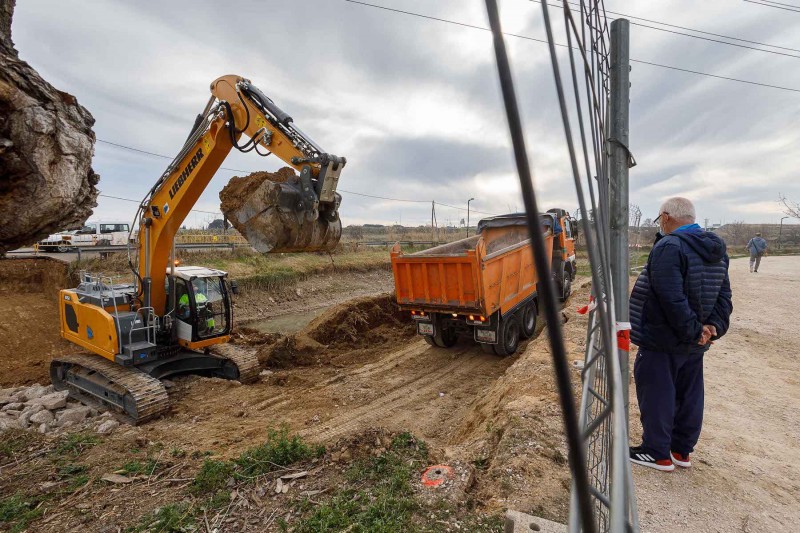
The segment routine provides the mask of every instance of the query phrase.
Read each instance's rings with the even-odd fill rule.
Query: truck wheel
[[[516,351],[519,343],[521,327],[519,318],[515,314],[507,317],[501,321],[498,342],[494,347],[495,353],[500,356],[508,356],[513,355]]]
[[[521,320],[521,329],[520,336],[524,339],[530,338],[534,335],[538,317],[538,309],[535,301],[531,301],[528,305],[526,305],[522,311]]]
[[[458,339],[457,333],[454,328],[437,328],[433,340],[436,346],[443,348],[449,348],[455,345]]]
[[[58,252],[63,253],[69,251],[69,247],[68,245],[64,243],[60,243],[56,248]]]
[[[565,269],[562,274],[562,278],[560,283],[561,293],[559,300],[564,303],[569,297],[571,293],[571,277],[568,271]]]
[[[425,342],[432,346],[436,346],[436,344],[432,336],[428,335],[422,335],[423,339],[424,337]]]

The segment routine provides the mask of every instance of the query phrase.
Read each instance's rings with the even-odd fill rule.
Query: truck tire
[[[519,318],[516,314],[511,314],[501,320],[500,325],[498,343],[494,345],[494,351],[497,356],[509,356],[514,354],[518,348],[521,329],[521,324]]]
[[[521,328],[520,335],[523,339],[527,339],[533,337],[536,328],[538,317],[538,309],[535,301],[532,301],[521,310],[521,318],[520,322]]]
[[[458,336],[454,328],[450,328],[438,327],[432,339],[436,346],[443,348],[449,348],[455,345],[458,339]]]
[[[70,247],[65,243],[60,243],[56,248],[57,252],[64,253],[68,252]]]
[[[424,337],[425,342],[432,346],[436,346],[436,344],[432,336],[428,335],[422,335],[423,339]]]
[[[561,302],[565,302],[569,297],[571,293],[571,288],[572,282],[571,277],[568,271],[564,269],[561,275],[561,279],[559,285],[561,292],[559,299]]]

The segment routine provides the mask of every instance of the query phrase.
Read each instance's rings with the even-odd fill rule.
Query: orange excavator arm
[[[303,213],[305,219],[312,222],[320,218],[327,222],[337,222],[340,197],[336,191],[339,175],[347,160],[325,152],[295,126],[292,119],[246,79],[232,74],[218,78],[211,85],[211,97],[204,111],[199,115],[184,146],[141,203],[137,216],[139,223],[138,265],[134,268],[141,286],[142,306],[153,308],[159,315],[166,307],[166,275],[175,237],[181,225],[231,150],[235,148],[243,152],[253,151],[263,156],[274,154],[300,173],[297,185],[283,187],[279,200],[282,209]],[[249,137],[249,142],[238,144],[242,136]]]

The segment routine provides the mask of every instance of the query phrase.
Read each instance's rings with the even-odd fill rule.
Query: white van
[[[51,235],[37,244],[42,251],[54,251],[65,252],[78,247],[83,247],[117,245],[123,245],[128,242],[130,226],[129,222],[119,221],[89,221],[78,231],[69,231]]]

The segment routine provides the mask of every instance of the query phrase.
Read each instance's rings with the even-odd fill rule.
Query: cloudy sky
[[[338,0],[283,0],[216,2],[202,1],[103,1],[39,0],[18,2],[12,32],[19,54],[56,87],[72,94],[94,114],[97,139],[172,157],[180,148],[195,118],[209,99],[208,84],[222,74],[238,74],[248,78],[294,118],[296,123],[326,150],[349,159],[339,183],[343,194],[342,216],[345,224],[370,222],[412,225],[430,222],[430,200],[462,208],[436,207],[439,224],[460,222],[469,197],[474,211],[499,214],[522,207],[497,79],[490,33]],[[677,194],[696,201],[699,218],[713,222],[777,222],[782,215],[777,201],[779,192],[800,201],[800,127],[800,93],[745,84],[634,63],[631,75],[631,148],[639,165],[631,170],[631,202],[641,207],[644,218],[656,216],[660,201]],[[546,44],[508,37],[540,207],[577,207]],[[770,50],[798,57],[752,51],[633,25],[631,56],[635,59],[800,90],[800,53],[775,47]],[[701,2],[689,0],[638,1],[606,0],[607,10],[783,47],[800,49],[800,14],[736,0]],[[103,195],[141,199],[169,160],[97,142],[94,162]],[[374,4],[483,27],[487,26],[483,0],[369,0]],[[526,0],[501,0],[504,31],[544,39],[540,5]],[[186,223],[199,226],[219,211],[218,193],[231,176],[244,174],[221,169]],[[274,170],[284,165],[277,159],[233,152],[223,166],[241,171]],[[131,218],[136,204],[101,196],[95,218]],[[418,202],[375,200],[351,193],[364,193]],[[556,24],[557,41],[565,42],[563,24]]]

